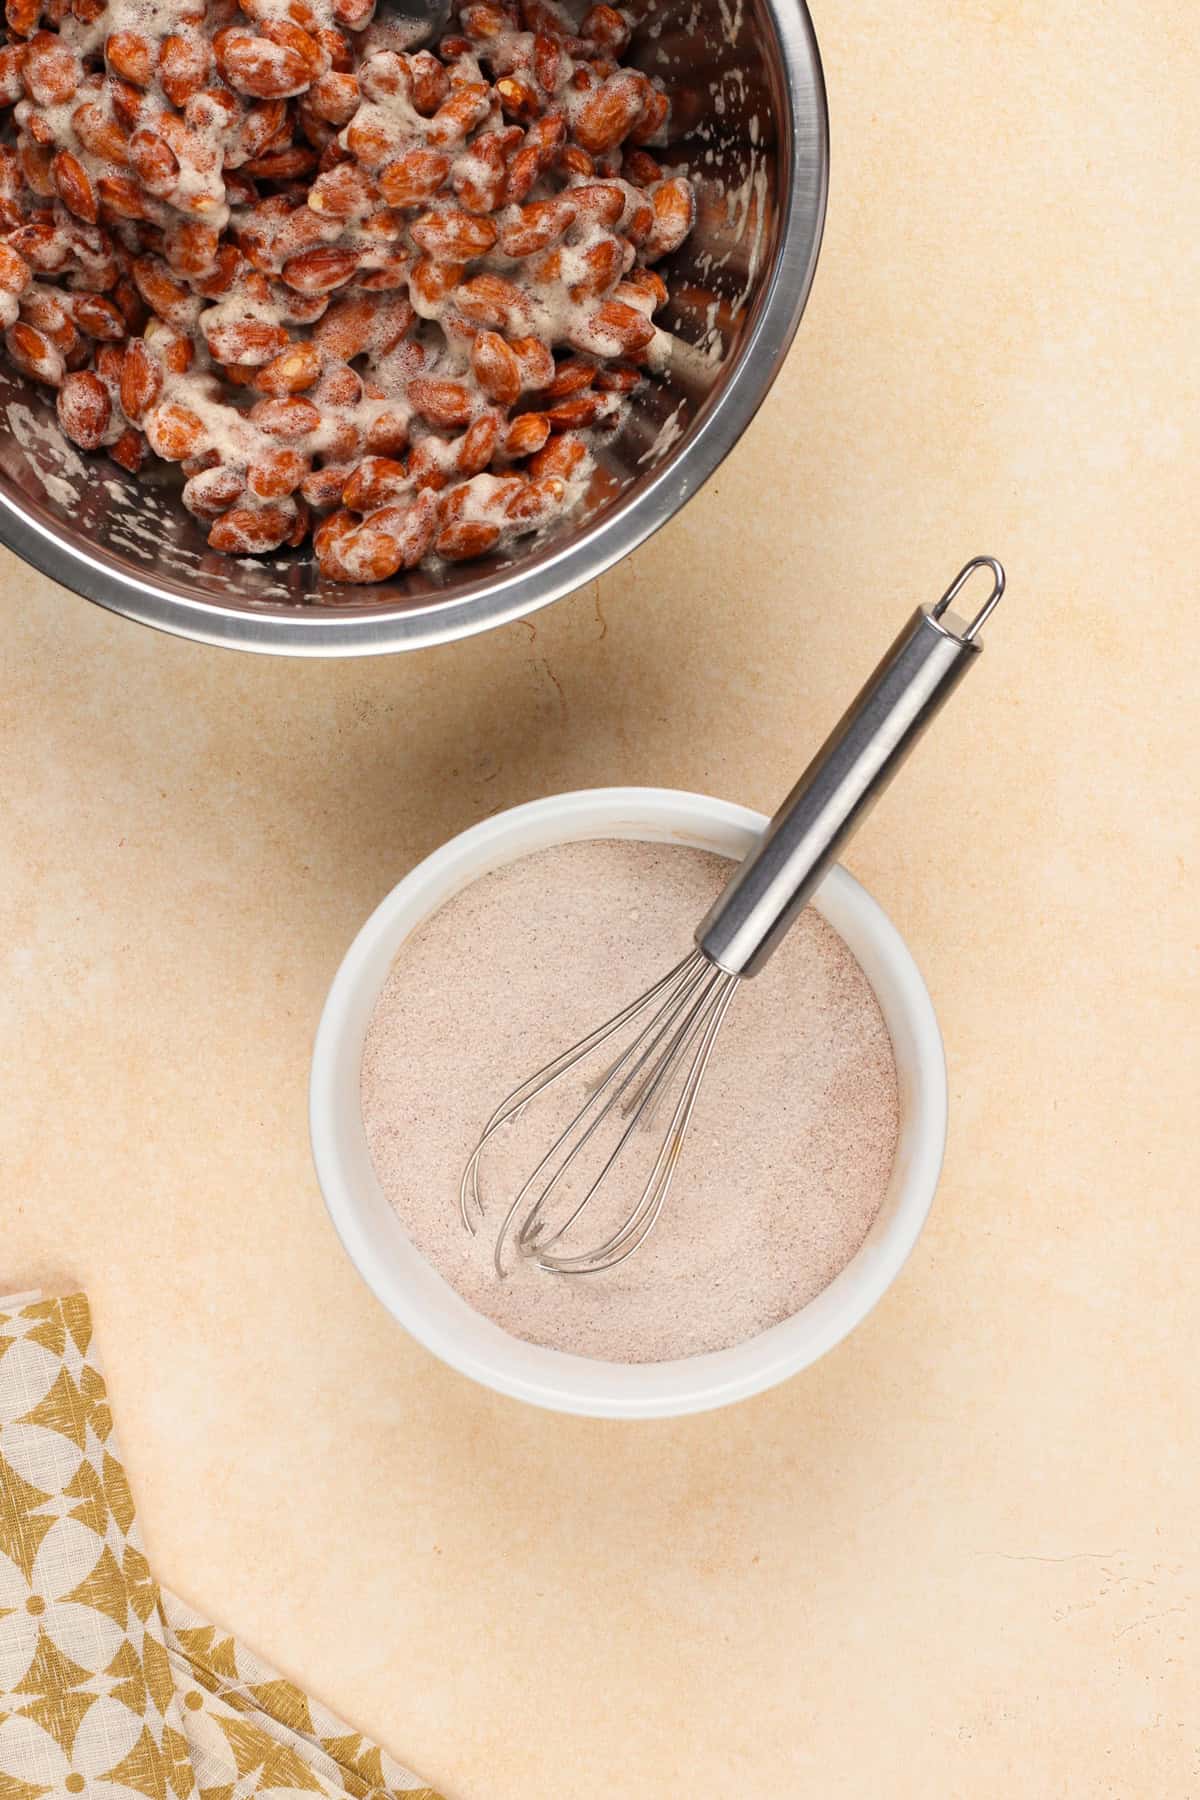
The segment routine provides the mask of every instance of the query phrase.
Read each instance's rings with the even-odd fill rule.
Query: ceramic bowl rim
[[[725,1405],[778,1384],[824,1355],[866,1318],[898,1276],[925,1224],[940,1174],[947,1130],[947,1077],[942,1039],[930,996],[907,944],[875,899],[840,865],[829,872],[813,903],[855,953],[877,995],[892,1033],[902,1091],[902,1149],[882,1211],[861,1249],[831,1285],[798,1313],[740,1346],[671,1362],[619,1365],[525,1344],[472,1312],[413,1249],[375,1183],[351,1172],[347,1136],[355,1126],[338,1124],[337,1093],[352,1076],[355,1105],[365,1022],[399,945],[424,919],[482,873],[554,843],[617,836],[681,842],[741,855],[767,823],[761,813],[712,797],[667,789],[614,787],[550,796],[500,813],[460,833],[418,864],[380,902],[352,941],[330,986],[315,1039],[310,1082],[310,1129],[315,1167],[333,1226],[364,1281],[405,1329],[450,1366],[501,1394],[552,1409],[590,1416],[637,1418],[676,1416]],[[405,1247],[405,1256],[380,1251],[376,1226],[381,1203]],[[435,1290],[453,1296],[449,1310]],[[360,1115],[355,1129],[366,1147]]]

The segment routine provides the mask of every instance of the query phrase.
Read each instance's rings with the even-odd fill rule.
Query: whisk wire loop
[[[519,1085],[493,1112],[468,1162],[460,1184],[460,1209],[464,1224],[472,1234],[485,1211],[480,1190],[480,1165],[489,1144],[528,1107],[564,1080],[623,1029],[644,1021],[626,1046],[590,1086],[583,1101],[511,1199],[495,1241],[494,1262],[498,1275],[505,1275],[505,1252],[511,1245],[550,1272],[588,1273],[611,1267],[633,1253],[650,1233],[665,1201],[707,1063],[738,978],[718,968],[697,948],[641,995]],[[680,1079],[683,1083],[673,1106],[671,1122],[649,1176],[625,1218],[604,1242],[586,1253],[551,1254],[577,1221]],[[547,1207],[601,1130],[616,1116],[624,1121],[619,1137],[561,1223],[547,1223]]]
[[[476,1230],[472,1206],[481,1220],[485,1215],[479,1191],[478,1171],[481,1158],[488,1144],[502,1126],[518,1117],[525,1107],[560,1081],[595,1049],[645,1010],[663,990],[672,986],[697,960],[698,953],[693,951],[654,985],[614,1016],[558,1055],[514,1089],[497,1107],[488,1120],[467,1164],[460,1182],[460,1211],[464,1227],[474,1236]]]
[[[649,1041],[591,1124],[571,1149],[526,1218],[517,1240],[523,1249],[544,1249],[561,1239],[581,1215],[638,1130],[649,1124],[672,1072],[708,1010],[712,994],[726,980],[717,969],[700,970],[657,1015],[647,1030]],[[548,1238],[543,1238],[538,1225],[545,1205],[563,1175],[610,1113],[618,1108],[629,1123],[595,1179],[562,1225]],[[565,1146],[588,1109],[613,1080],[622,1066],[618,1061],[598,1085],[590,1099],[561,1134],[550,1155]],[[657,1051],[658,1057],[623,1107],[619,1104],[627,1089],[637,1081]],[[680,1008],[692,1001],[682,1020],[676,1025]],[[666,1018],[656,1031],[653,1027],[665,1012]],[[665,1047],[660,1049],[664,1037],[670,1037]],[[635,1042],[627,1056],[639,1047]]]
[[[725,1014],[739,984],[739,978],[722,972],[707,1010],[699,1052],[690,1069],[653,1168],[637,1204],[620,1228],[604,1243],[584,1255],[551,1257],[541,1251],[536,1255],[540,1267],[550,1273],[587,1274],[610,1270],[634,1254],[649,1237],[664,1207],[682,1151],[699,1093]],[[561,1231],[550,1242],[558,1241]]]
[[[518,1248],[529,1253],[544,1208],[556,1188],[608,1118],[667,1030],[675,1013],[702,978],[691,970],[668,994],[667,999],[638,1038],[628,1048],[597,1084],[592,1086],[582,1106],[551,1145],[515,1197],[502,1224],[495,1248],[494,1263],[498,1274],[503,1274],[503,1248],[518,1214],[543,1172],[552,1167],[561,1153],[562,1159],[528,1212],[518,1237]],[[609,1169],[629,1134],[627,1132],[597,1179],[584,1196],[572,1217],[578,1216]],[[618,1083],[617,1078],[631,1058],[634,1065]],[[650,1040],[643,1052],[638,1051],[648,1033]],[[584,1127],[588,1114],[598,1107],[593,1119]],[[608,1096],[603,1105],[597,1105],[607,1092]],[[665,1023],[655,1028],[665,1016]]]

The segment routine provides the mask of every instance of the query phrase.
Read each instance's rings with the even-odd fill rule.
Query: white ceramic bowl
[[[667,789],[612,788],[557,795],[511,810],[471,828],[426,859],[392,890],[359,931],[334,979],[319,1024],[311,1072],[310,1123],[315,1165],[330,1215],[348,1253],[369,1287],[410,1333],[451,1366],[499,1392],[545,1407],[583,1415],[640,1418],[673,1416],[718,1407],[766,1389],[813,1363],[864,1319],[898,1275],[925,1222],[941,1170],[947,1119],[946,1069],[940,1033],[927,989],[904,941],[876,902],[839,866],[826,877],[813,903],[852,950],[875,992],[892,1039],[899,1077],[902,1122],[895,1165],[883,1205],[861,1249],[831,1285],[793,1317],[732,1348],[675,1361],[629,1365],[583,1358],[518,1340],[470,1308],[414,1248],[379,1187],[371,1165],[360,1109],[360,1066],[366,1028],[391,964],[404,940],[447,900],[486,872],[558,843],[599,838],[671,841],[741,860],[766,825],[763,815],[717,799]],[[447,1204],[457,1204],[457,1170],[447,1171]]]

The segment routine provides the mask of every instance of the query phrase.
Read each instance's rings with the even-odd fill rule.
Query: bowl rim
[[[371,1173],[359,1114],[350,1128],[368,1179],[355,1181],[337,1097],[352,1076],[355,1105],[364,1026],[399,945],[452,895],[489,870],[553,843],[622,836],[674,841],[741,855],[768,824],[765,816],[731,802],[675,789],[612,787],[554,795],[497,814],[457,835],[416,865],[382,900],[355,935],[331,983],[316,1033],[309,1084],[309,1123],[314,1166],[332,1224],[363,1281],[404,1328],[443,1362],[498,1393],[545,1408],[585,1416],[632,1418],[671,1417],[717,1408],[773,1387],[826,1354],[868,1316],[901,1271],[926,1222],[940,1175],[947,1133],[948,1099],[945,1053],[933,1005],[917,965],[898,930],[871,895],[841,865],[830,870],[812,902],[854,952],[878,997],[896,1044],[903,1093],[901,1146],[884,1206],[858,1252],[830,1285],[797,1314],[738,1346],[674,1361],[625,1365],[581,1357],[514,1339],[463,1302],[412,1246]],[[374,1213],[391,1245],[381,1251]]]
[[[714,472],[737,442],[769,392],[799,325],[811,289],[825,223],[829,174],[828,106],[820,53],[806,0],[763,0],[780,52],[780,88],[787,102],[781,137],[786,186],[774,259],[738,355],[736,368],[650,481],[616,502],[558,550],[470,583],[452,597],[418,608],[395,605],[280,610],[221,605],[114,567],[87,546],[63,539],[46,518],[0,487],[0,542],[60,585],[127,618],[195,641],[263,653],[349,657],[420,647],[465,638],[530,615],[599,576],[648,540]]]

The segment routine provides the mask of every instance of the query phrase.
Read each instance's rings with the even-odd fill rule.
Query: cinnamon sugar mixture
[[[598,841],[554,847],[488,875],[450,901],[404,945],[375,1007],[361,1066],[363,1116],[376,1176],[414,1243],[470,1305],[519,1338],[591,1357],[638,1363],[687,1356],[736,1344],[795,1313],[823,1289],[857,1252],[886,1194],[898,1135],[898,1086],[891,1043],[874,994],[846,945],[810,907],[762,975],[742,985],[728,1014],[665,1210],[648,1243],[618,1269],[584,1277],[552,1276],[524,1260],[501,1282],[492,1266],[493,1238],[508,1201],[585,1090],[566,1082],[562,1101],[542,1102],[502,1134],[484,1169],[485,1225],[474,1238],[464,1231],[457,1202],[460,1173],[492,1108],[520,1081],[625,1003],[687,953],[694,929],[731,870],[720,857],[672,845]],[[641,1188],[632,1178],[596,1200],[568,1247],[589,1250],[626,1214]]]

